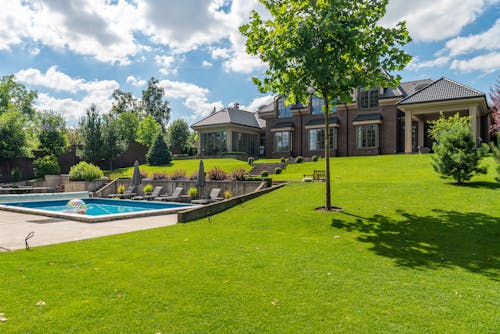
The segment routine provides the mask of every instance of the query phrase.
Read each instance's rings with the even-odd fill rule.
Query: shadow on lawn
[[[460,187],[477,188],[492,189],[490,190],[500,189],[500,183],[496,182],[481,181],[479,182],[472,182],[460,184],[454,183],[452,183],[452,185]]]
[[[472,272],[481,274],[496,280],[500,280],[500,218],[478,213],[464,213],[453,211],[434,210],[435,215],[429,216],[417,216],[399,209],[398,213],[401,217],[396,218],[377,215],[370,217],[360,217],[346,212],[340,213],[354,218],[354,221],[346,221],[334,218],[331,226],[349,231],[360,231],[359,241],[374,244],[371,248],[376,254],[394,259],[398,265],[413,268],[427,268],[436,269],[442,267],[459,266]]]

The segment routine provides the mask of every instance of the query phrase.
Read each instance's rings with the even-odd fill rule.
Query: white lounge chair
[[[224,200],[224,198],[223,197],[219,197],[220,192],[221,194],[221,189],[217,188],[213,188],[210,193],[208,199],[204,199],[192,200],[191,203],[196,204],[207,204],[212,203],[218,201]]]

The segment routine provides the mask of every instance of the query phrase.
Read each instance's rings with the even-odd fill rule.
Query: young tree
[[[159,131],[156,136],[153,143],[148,152],[146,157],[147,163],[154,166],[170,164],[171,160],[171,154],[166,143],[162,133],[163,132]]]
[[[112,164],[112,160],[119,156],[120,154],[124,152],[126,148],[126,144],[120,137],[120,136],[117,118],[116,118],[111,114],[107,114],[102,117],[103,121],[102,124],[102,141],[103,143],[102,156],[104,159],[108,159],[109,165],[109,169],[112,170],[113,168]]]
[[[39,149],[46,154],[58,156],[66,151],[68,147],[68,141],[66,135],[66,128],[64,119],[61,114],[50,111],[43,111],[39,117],[39,126],[40,126],[38,135],[39,143]]]
[[[177,154],[182,153],[187,145],[189,139],[190,133],[189,126],[187,122],[183,119],[175,119],[171,124],[168,129],[168,135],[171,149],[173,153]]]
[[[435,171],[440,174],[442,178],[451,178],[455,180],[460,184],[471,179],[474,174],[485,174],[487,171],[485,167],[479,167],[480,160],[488,150],[486,144],[478,149],[476,141],[471,132],[470,117],[459,117],[457,113],[456,115],[446,119],[442,118],[439,120],[431,123],[432,127],[430,132],[436,140],[433,149],[435,153],[432,157],[432,165]]]
[[[492,112],[491,117],[492,123],[489,129],[490,134],[498,143],[500,132],[500,79],[497,80],[495,87],[491,88],[489,96],[491,101],[490,106]]]
[[[19,111],[13,110],[0,113],[0,158],[6,159],[8,161],[23,154],[26,143],[26,136],[23,127],[23,125],[25,118]],[[9,165],[7,169],[10,169]]]
[[[170,112],[171,110],[169,106],[168,101],[164,99],[164,89],[159,85],[159,81],[153,77],[148,81],[146,90],[143,90],[142,95],[142,107],[144,111],[147,115],[151,115],[161,127],[162,131],[165,133],[166,129],[170,116]]]
[[[10,110],[15,110],[26,116],[30,119],[35,115],[35,110],[33,107],[33,102],[37,95],[36,91],[26,89],[24,85],[15,81],[15,75],[8,75],[0,78],[0,114]]]
[[[119,89],[115,89],[112,94],[114,101],[111,109],[111,113],[118,115],[125,112],[132,112],[139,113],[140,109],[138,100],[131,94],[133,93],[123,91]]]
[[[252,78],[262,92],[271,92],[286,96],[291,103],[301,102],[306,104],[312,91],[324,100],[325,144],[325,168],[326,172],[325,209],[331,210],[330,187],[330,161],[329,114],[336,103],[351,101],[351,92],[359,87],[393,87],[398,85],[400,76],[390,77],[382,69],[389,71],[401,70],[412,58],[400,48],[411,40],[409,36],[404,22],[399,22],[394,28],[385,28],[377,24],[384,15],[388,0],[260,0],[273,17],[269,20],[263,20],[257,12],[253,12],[251,21],[239,29],[247,39],[246,45],[248,54],[259,56],[262,61],[268,65],[263,80]]]
[[[117,117],[117,123],[119,135],[120,137],[127,145],[131,143],[136,142],[137,138],[137,132],[141,118],[140,114],[134,111],[126,111],[121,113]]]
[[[79,129],[81,140],[81,148],[78,152],[78,155],[86,161],[95,163],[103,158],[103,149],[104,145],[102,135],[102,119],[97,110],[95,105],[93,103],[90,108],[86,110],[86,115],[80,120]]]
[[[150,148],[158,132],[161,132],[161,127],[154,119],[151,115],[148,115],[139,123],[136,135],[138,142],[144,144]]]

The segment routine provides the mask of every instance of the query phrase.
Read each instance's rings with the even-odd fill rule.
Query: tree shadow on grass
[[[500,189],[500,183],[484,181],[479,181],[481,182],[470,182],[461,184],[453,183],[452,184],[452,185],[461,187],[476,188],[490,189],[493,190]]]
[[[344,212],[340,213],[354,218],[354,221],[333,219],[332,226],[349,232],[354,231],[360,232],[359,241],[369,243],[373,245],[370,249],[379,255],[394,259],[398,265],[415,269],[424,268],[434,269],[457,266],[473,272],[487,276],[494,280],[500,280],[500,218],[478,213],[464,213],[453,211],[434,210],[434,216],[418,216],[402,210],[398,210],[399,217],[388,217],[381,215],[375,215],[371,217],[362,217]]]

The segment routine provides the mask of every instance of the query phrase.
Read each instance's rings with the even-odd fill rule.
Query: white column
[[[425,136],[424,129],[424,123],[420,118],[416,117],[418,124],[418,144],[416,144],[420,147],[423,147],[424,145],[424,134]]]
[[[405,111],[405,153],[412,153],[412,115],[410,111]]]
[[[227,129],[226,132],[226,151],[228,152],[232,152],[232,131],[231,129]]]
[[[471,118],[471,123],[472,133],[475,139],[478,137],[479,137],[479,114],[477,105],[476,105],[469,107],[469,115]]]

